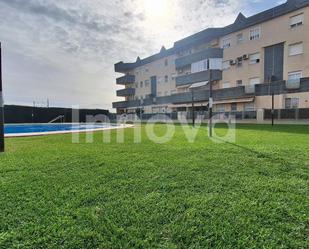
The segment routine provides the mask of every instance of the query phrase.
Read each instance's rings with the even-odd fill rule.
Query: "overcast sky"
[[[84,108],[102,108],[112,110],[112,102],[122,99],[115,96],[116,89],[115,78],[122,75],[114,73],[114,63],[122,60],[126,62],[135,61],[137,56],[143,58],[159,51],[162,45],[169,49],[175,41],[209,27],[226,25],[232,23],[240,11],[248,16],[274,6],[284,1],[254,0],[0,0],[0,39],[2,43],[3,51],[4,91],[6,104],[25,104],[32,105],[33,101],[40,105],[44,105],[49,97],[52,106],[67,106],[78,105]]]

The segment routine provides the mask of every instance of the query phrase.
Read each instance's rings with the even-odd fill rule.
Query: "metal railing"
[[[49,123],[55,123],[57,121],[61,121],[59,122],[64,123],[65,117],[64,115],[61,115],[48,122]]]

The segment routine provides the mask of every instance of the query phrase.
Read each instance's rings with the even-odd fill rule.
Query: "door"
[[[284,43],[279,44],[268,47],[265,47],[265,52],[264,69],[264,73],[265,77],[264,78],[265,82],[281,81],[283,80],[283,76],[284,56]]]
[[[151,95],[154,97],[158,96],[157,95],[157,78],[158,77],[155,76],[151,77]]]

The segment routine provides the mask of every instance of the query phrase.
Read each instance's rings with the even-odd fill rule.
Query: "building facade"
[[[234,23],[225,27],[207,29],[174,43],[173,47],[169,49],[162,48],[159,53],[144,59],[137,58],[135,63],[126,63],[120,62],[115,65],[115,71],[125,75],[117,79],[117,85],[124,85],[124,89],[117,91],[117,96],[124,97],[124,101],[113,103],[113,107],[117,109],[117,113],[135,113],[141,110],[145,113],[166,113],[190,111],[191,105],[193,99],[197,108],[207,110],[209,98],[209,83],[213,86],[214,112],[231,112],[254,111],[260,109],[270,109],[272,105],[272,94],[274,94],[274,109],[309,108],[309,0],[288,0],[286,3],[253,16],[247,17],[240,13]],[[197,83],[202,83],[202,87],[193,90],[191,86]]]

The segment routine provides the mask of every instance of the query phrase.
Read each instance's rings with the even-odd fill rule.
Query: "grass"
[[[102,133],[96,133],[94,143],[71,144],[71,135],[58,135],[30,138],[7,139],[7,152],[0,157],[0,248],[100,248],[104,249],[123,248],[309,248],[309,126],[280,126],[272,128],[268,126],[238,125],[235,143],[214,144],[207,138],[205,129],[200,130],[195,143],[189,144],[181,127],[177,125],[175,135],[171,141],[165,144],[156,144],[148,139],[143,128],[143,142],[137,145],[133,141],[133,129],[126,129],[125,134],[126,141],[122,144],[116,143],[115,131],[112,132],[112,144],[102,144]],[[155,130],[159,134],[164,134],[165,125],[158,125]],[[224,134],[225,128],[220,126],[216,132]]]

